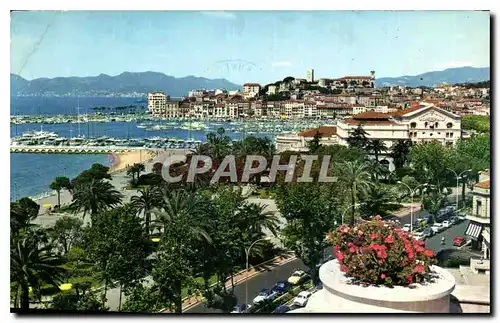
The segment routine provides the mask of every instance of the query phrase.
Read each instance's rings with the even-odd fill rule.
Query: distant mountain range
[[[139,96],[151,91],[162,91],[173,97],[178,97],[187,96],[188,92],[194,89],[214,89],[223,88],[229,90],[236,90],[242,86],[230,82],[225,79],[209,79],[201,77],[187,76],[188,77],[177,78],[156,72],[145,72],[137,73],[125,72],[115,76],[111,76],[104,74],[92,77],[70,77],[40,78],[29,81],[15,74],[11,74],[10,78],[11,82],[11,96],[33,96],[37,95],[46,96],[99,96],[106,95]]]
[[[172,97],[187,96],[188,92],[195,89],[214,89],[223,88],[227,90],[236,90],[242,87],[225,79],[212,79],[190,76],[177,78],[156,72],[145,72],[137,73],[125,72],[115,76],[111,76],[104,74],[92,77],[70,77],[40,78],[29,81],[15,74],[11,75],[11,96],[141,96],[151,91],[164,91]],[[441,71],[428,72],[414,76],[388,77],[376,79],[376,87],[384,86],[403,85],[412,87],[423,86],[433,87],[443,83],[453,84],[458,83],[470,83],[490,80],[490,68],[460,67],[462,68],[452,68]]]
[[[443,83],[451,84],[462,83],[472,83],[490,80],[490,68],[488,67],[481,68],[467,67],[460,67],[458,68],[451,68],[440,71],[429,72],[413,76],[390,77],[378,78],[375,82],[377,87],[388,86],[397,86],[402,85],[412,87],[426,86],[431,87],[439,85]]]

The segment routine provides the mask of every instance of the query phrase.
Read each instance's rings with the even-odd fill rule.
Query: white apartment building
[[[269,85],[268,88],[267,95],[273,95],[277,93],[278,87],[275,85]]]
[[[479,182],[474,185],[472,193],[473,197],[472,214],[465,216],[470,221],[465,233],[467,237],[473,240],[476,247],[481,248],[485,259],[490,259],[490,240],[491,236],[490,219],[491,210],[490,187],[490,172],[489,171],[480,172]]]
[[[157,117],[176,118],[180,117],[179,108],[179,101],[170,101],[169,96],[162,92],[148,92],[148,110],[152,115]]]
[[[255,97],[259,95],[260,87],[261,89],[260,84],[256,83],[247,83],[243,84],[243,97],[246,99]]]

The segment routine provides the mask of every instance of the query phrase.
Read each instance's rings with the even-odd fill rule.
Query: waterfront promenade
[[[136,147],[118,146],[95,146],[97,147],[89,146],[57,146],[35,145],[10,145],[10,153],[45,153],[68,154],[106,154],[122,152],[129,152],[145,150],[154,151],[160,151],[164,149],[159,148]]]

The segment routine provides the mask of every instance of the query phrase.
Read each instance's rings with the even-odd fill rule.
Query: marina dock
[[[154,148],[140,147],[112,146],[99,147],[83,146],[51,146],[41,145],[37,146],[31,145],[10,145],[10,153],[44,153],[67,154],[101,154],[120,153],[138,151],[144,150],[155,151],[160,151],[165,149]]]

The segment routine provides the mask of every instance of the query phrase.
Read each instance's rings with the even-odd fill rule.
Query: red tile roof
[[[416,106],[409,108],[400,110],[390,113],[391,114],[394,116],[400,116],[405,115],[412,112],[416,111],[422,108],[423,107],[419,105],[418,107]]]
[[[256,83],[247,83],[243,84],[243,86],[260,86],[260,84]]]
[[[395,122],[388,120],[357,120],[349,119],[347,120],[343,120],[344,123],[351,124],[358,124],[362,123],[368,125],[376,125],[374,124],[381,125],[385,125],[396,124]]]
[[[354,114],[353,119],[358,120],[363,120],[367,119],[376,120],[388,120],[390,116],[389,114],[382,113],[371,111],[367,111],[355,115]]]
[[[298,134],[299,136],[306,137],[314,137],[318,131],[320,133],[322,137],[330,137],[336,135],[337,128],[333,126],[325,126],[317,128],[303,131]]]
[[[476,187],[486,189],[490,189],[490,180],[487,180],[480,182],[474,185],[474,187]]]

